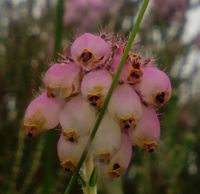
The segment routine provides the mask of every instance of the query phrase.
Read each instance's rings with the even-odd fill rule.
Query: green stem
[[[149,0],[143,0],[143,2],[138,15],[135,23],[130,33],[127,44],[124,51],[123,55],[117,70],[115,74],[110,88],[108,93],[106,97],[102,108],[99,114],[94,127],[92,131],[86,146],[81,156],[80,160],[78,164],[75,172],[72,176],[64,193],[65,194],[69,194],[75,181],[77,177],[77,173],[78,173],[84,161],[87,156],[88,150],[92,142],[100,124],[107,109],[107,107],[115,87],[117,85],[120,74],[128,56],[130,49],[131,51],[132,44],[140,27],[143,17],[149,2]]]

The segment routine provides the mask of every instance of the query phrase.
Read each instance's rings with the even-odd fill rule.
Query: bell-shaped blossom
[[[66,140],[62,133],[58,141],[57,146],[57,152],[60,162],[61,166],[66,170],[64,171],[73,172],[74,172],[75,169],[80,159],[80,157],[87,142],[88,137],[80,137],[80,138],[79,142],[73,142]]]
[[[134,129],[136,125],[142,114],[142,107],[140,99],[136,92],[133,89],[130,85],[126,84],[124,84],[117,86],[117,87],[113,93],[113,94],[109,103],[108,108],[109,113],[115,117],[116,117],[120,124],[120,127],[123,129]]]
[[[88,135],[90,131],[93,127],[95,123],[96,119],[96,112],[84,98],[80,96],[75,96],[77,97],[73,97],[70,101],[68,101],[62,110],[60,114],[59,120],[62,128],[63,134],[65,138],[73,142],[78,142],[80,136],[87,135]]]
[[[81,85],[81,92],[84,97],[87,98],[91,105],[98,108],[101,108],[103,104],[105,96],[106,96],[110,87],[112,80],[112,76],[105,70],[98,70],[90,72],[84,76]]]
[[[121,132],[120,128],[118,124],[112,117],[107,114],[105,114],[103,119],[99,127],[94,139],[92,146],[93,152],[97,161],[104,163],[108,163],[115,152],[119,149],[121,141]]]
[[[94,35],[89,33],[84,33],[84,34],[78,37],[73,43],[71,47],[71,53],[72,57],[77,64],[81,65],[82,68],[87,71],[94,69],[99,66],[105,65],[104,64],[109,57],[111,53],[111,50],[108,44],[99,36]]]
[[[160,106],[161,106],[167,102],[170,99],[171,95],[171,85],[170,80],[167,74],[164,72],[153,66],[145,66],[147,67],[143,68],[143,76],[142,81],[134,86],[140,95],[142,101],[148,105],[155,106],[155,107]]]
[[[79,89],[80,77],[80,67],[77,65],[73,63],[66,64],[64,63],[58,63],[56,64],[55,64],[50,67],[45,74],[43,79],[45,87],[47,88],[47,92],[48,96],[55,97],[65,98],[68,97],[73,94],[77,93]]]
[[[138,146],[144,150],[151,152],[155,150],[157,148],[160,137],[160,123],[156,112],[153,108],[149,107],[143,106],[143,113],[135,129],[135,130],[129,132],[130,138],[132,142],[133,145],[137,145]]]
[[[24,128],[27,135],[31,136],[35,136],[41,132],[44,131],[54,128],[59,124],[59,115],[63,102],[48,97],[45,92],[43,93],[37,97],[29,104],[25,113],[24,120]]]
[[[111,160],[107,167],[109,176],[114,177],[118,177],[122,175],[128,167],[129,164],[131,160],[132,154],[132,145],[128,135],[126,133],[122,133],[121,145],[119,150],[115,153],[111,159]]]

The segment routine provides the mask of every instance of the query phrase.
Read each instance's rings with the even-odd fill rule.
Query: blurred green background
[[[86,31],[91,32],[99,32],[103,30],[128,35],[142,0],[29,0],[0,0],[0,194],[36,194],[63,193],[68,181],[68,175],[60,168],[56,153],[56,142],[59,135],[57,131],[48,132],[48,142],[45,134],[35,138],[28,138],[24,136],[21,127],[24,112],[28,103],[38,92],[42,86],[41,79],[43,73],[48,67],[51,62],[56,60],[56,56],[79,34]],[[168,72],[171,78],[173,86],[173,95],[170,101],[160,112],[160,117],[162,126],[160,148],[153,153],[147,153],[134,148],[134,157],[127,173],[120,179],[116,180],[112,183],[102,183],[99,188],[99,193],[118,194],[126,193],[133,194],[200,194],[200,175],[199,171],[200,163],[200,133],[199,129],[200,121],[200,0],[169,0],[158,2],[161,0],[150,0],[150,4],[140,31],[135,42],[134,47],[147,57],[155,59],[157,65]],[[81,193],[80,187],[75,187],[71,193]]]

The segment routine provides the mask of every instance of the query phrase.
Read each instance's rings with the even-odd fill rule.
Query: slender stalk
[[[87,156],[88,150],[92,142],[100,124],[107,109],[107,107],[115,87],[117,85],[120,74],[128,56],[130,49],[131,51],[132,44],[140,27],[143,17],[149,2],[149,0],[143,0],[143,2],[136,20],[135,24],[134,24],[129,36],[128,41],[126,46],[121,60],[117,70],[115,74],[110,88],[106,97],[102,108],[99,114],[94,127],[92,131],[86,146],[82,154],[79,162],[77,166],[76,170],[72,176],[64,193],[65,194],[69,194],[75,181],[77,177],[77,173],[78,173],[83,163]]]

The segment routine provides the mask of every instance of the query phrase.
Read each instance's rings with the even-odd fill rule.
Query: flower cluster
[[[63,56],[59,63],[54,64],[48,69],[43,78],[44,88],[43,92],[30,103],[26,111],[24,119],[24,128],[26,133],[30,136],[35,136],[44,131],[54,128],[59,125],[61,126],[61,133],[57,147],[58,156],[62,167],[68,171],[74,171],[82,153],[92,129],[95,124],[98,114],[101,109],[111,84],[113,77],[121,59],[127,41],[124,37],[103,33],[99,35],[94,35],[89,33],[85,33],[77,38],[69,47],[70,53]],[[116,87],[112,96],[105,115],[99,127],[91,147],[88,153],[93,157],[95,162],[108,177],[119,177],[127,168],[132,156],[132,147],[137,146],[146,151],[152,152],[157,148],[160,136],[160,123],[156,112],[158,108],[165,104],[169,99],[171,95],[171,86],[170,81],[166,73],[158,69],[151,60],[134,51],[130,51]]]
[[[91,29],[96,26],[96,25],[104,16],[116,14],[121,7],[123,3],[124,0],[68,0],[65,2],[64,17],[64,24],[67,26],[74,24],[78,24],[80,29],[83,30],[87,30]]]
[[[177,1],[171,0],[164,0],[166,1],[160,0],[154,0],[153,3],[153,7],[155,11],[158,16],[159,19],[165,20],[169,21],[174,18],[181,18],[183,15],[185,11],[186,5],[186,1],[184,0],[175,0]]]

